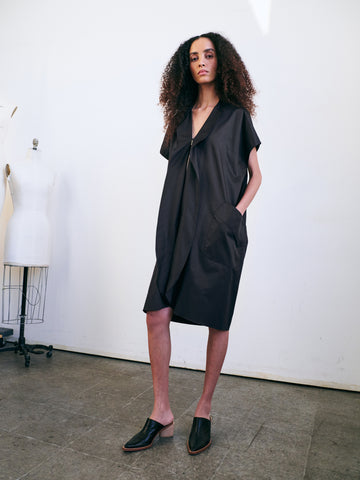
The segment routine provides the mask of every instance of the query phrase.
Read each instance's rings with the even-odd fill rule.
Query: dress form
[[[47,213],[49,196],[54,182],[54,173],[42,162],[41,152],[37,150],[38,141],[34,139],[33,148],[28,151],[25,161],[20,162],[13,166],[5,165],[13,204],[14,212],[9,221],[5,238],[4,269],[2,321],[8,324],[20,324],[20,331],[18,341],[11,346],[2,347],[0,351],[13,351],[24,355],[26,368],[30,365],[30,353],[40,354],[45,352],[49,359],[52,355],[53,345],[31,344],[26,343],[25,334],[25,323],[43,323],[44,317],[48,266],[50,254],[50,228]]]
[[[41,151],[37,150],[37,140],[34,138],[34,146],[28,152],[25,160],[14,165],[6,166],[13,204],[14,212],[8,223],[5,241],[4,263],[13,265],[26,266],[49,266],[50,254],[50,228],[47,211],[50,194],[54,183],[54,174],[41,159]]]
[[[8,129],[10,121],[17,109],[17,106],[8,106],[0,105],[0,214],[2,209],[4,201],[5,187],[5,182],[4,167],[6,162],[5,155],[5,143]]]

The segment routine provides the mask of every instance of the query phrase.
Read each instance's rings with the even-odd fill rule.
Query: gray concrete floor
[[[31,367],[25,369],[23,357],[10,352],[0,353],[0,480],[24,479],[29,480],[144,480],[148,479],[267,480],[360,480],[360,394],[221,375],[213,402],[213,444],[206,452],[194,457],[187,455],[186,443],[196,402],[201,392],[203,373],[172,368],[170,374],[170,392],[175,420],[175,436],[171,439],[161,439],[150,450],[127,454],[121,451],[122,444],[141,428],[150,412],[152,403],[152,383],[149,365],[59,351],[55,351],[51,359],[41,356],[31,355]]]

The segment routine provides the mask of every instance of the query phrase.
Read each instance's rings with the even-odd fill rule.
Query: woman
[[[257,156],[260,141],[253,127],[250,116],[255,110],[253,99],[255,91],[245,66],[231,43],[219,34],[209,33],[192,38],[180,45],[168,64],[162,78],[160,101],[164,111],[166,134],[160,153],[169,160],[159,213],[156,238],[156,263],[144,308],[147,315],[148,340],[154,392],[154,407],[142,430],[123,446],[124,451],[136,451],[151,447],[155,436],[173,436],[173,418],[168,393],[168,381],[171,346],[169,327],[170,321],[207,326],[209,330],[205,378],[202,395],[197,406],[187,446],[189,454],[199,454],[211,445],[211,401],[227,350],[229,330],[236,298],[243,262],[247,246],[246,211],[262,182]]]

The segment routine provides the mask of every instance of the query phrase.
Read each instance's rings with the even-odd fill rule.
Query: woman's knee
[[[160,310],[147,312],[146,316],[146,320],[148,329],[168,328],[171,318],[172,314],[172,310],[169,306]]]
[[[229,336],[229,330],[220,330],[213,328],[209,327],[209,338],[215,340],[219,339],[220,341],[225,340],[227,340]]]

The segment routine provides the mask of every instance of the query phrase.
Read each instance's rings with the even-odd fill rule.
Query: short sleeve
[[[244,113],[242,128],[241,137],[241,148],[244,156],[244,160],[245,160],[247,164],[251,150],[255,147],[257,151],[260,146],[261,142],[254,128],[250,114],[245,110]]]

